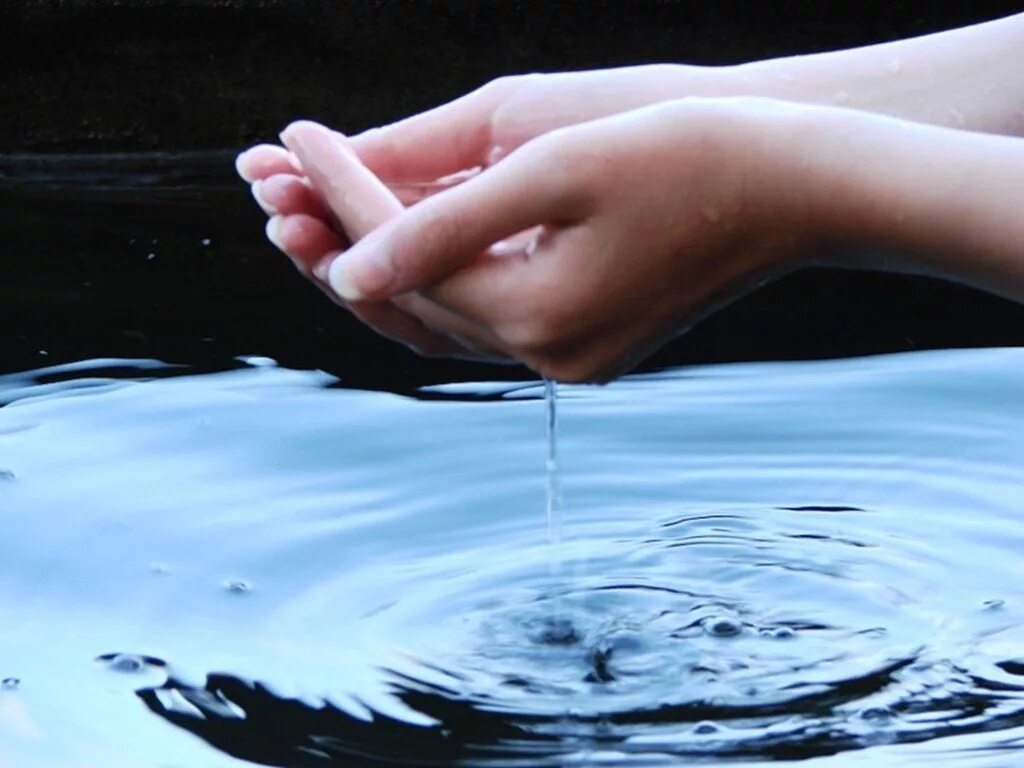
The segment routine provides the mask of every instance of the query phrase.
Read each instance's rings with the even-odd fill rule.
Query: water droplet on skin
[[[5,481],[12,481],[16,479],[16,475],[12,470],[0,468],[0,482]]]
[[[20,679],[16,677],[7,677],[0,680],[0,688],[7,690],[12,690],[18,688],[20,685]]]
[[[736,619],[729,617],[718,616],[705,619],[702,625],[705,631],[710,635],[716,637],[734,637],[740,635],[743,629],[743,624]]]
[[[251,589],[251,585],[245,580],[229,580],[224,584],[224,588],[231,593],[240,594],[248,593]]]
[[[702,721],[695,724],[693,731],[694,735],[704,736],[717,734],[722,731],[722,727],[718,724],[712,721]]]
[[[111,670],[123,673],[130,674],[139,672],[145,668],[146,664],[140,657],[128,654],[117,654],[110,658],[107,664]]]
[[[889,74],[894,75],[899,75],[902,71],[902,62],[898,59],[892,59],[886,66],[886,70]]]

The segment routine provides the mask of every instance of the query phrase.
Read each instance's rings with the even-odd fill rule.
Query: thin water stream
[[[5,768],[295,766],[652,766],[801,764],[882,768],[1013,766],[1024,748],[1024,408],[1024,349],[924,353],[834,362],[719,366],[632,377],[601,388],[559,386],[518,384],[439,385],[412,397],[350,389],[323,373],[282,369],[263,359],[237,371],[199,375],[150,362],[98,361],[0,377],[0,713],[0,765]],[[548,483],[538,483],[537,456],[545,451],[536,416],[543,405],[547,421]],[[558,536],[562,492],[572,510],[571,536]]]
[[[544,386],[545,418],[547,447],[545,466],[546,472],[546,516],[548,535],[554,551],[553,557],[557,560],[560,556],[558,549],[561,543],[563,534],[563,504],[562,500],[558,451],[558,428],[557,415],[558,395],[557,384],[549,379],[545,379]]]

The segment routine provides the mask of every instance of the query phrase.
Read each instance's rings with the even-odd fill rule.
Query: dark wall
[[[0,6],[0,218],[6,237],[1,247],[0,368],[10,370],[93,356],[143,356],[214,365],[243,352],[274,356],[289,364],[329,368],[351,381],[399,386],[438,378],[495,375],[492,370],[422,361],[368,333],[302,283],[263,241],[261,221],[244,188],[232,178],[230,150],[273,136],[298,115],[319,118],[351,132],[447,100],[499,74],[665,61],[717,64],[871,43],[943,29],[1024,10],[1020,4],[895,2],[858,3],[648,0],[450,0],[446,2],[338,0],[6,0]],[[1024,313],[1020,308],[966,289],[915,278],[819,272],[799,274],[759,292],[682,337],[655,359],[655,364],[716,360],[834,356],[915,348],[1024,343]]]
[[[398,117],[460,94],[500,74],[668,61],[719,64],[891,40],[1006,15],[1023,8],[1019,2],[849,2],[737,0],[19,0],[7,0],[0,22],[5,64],[0,82],[0,151],[226,148],[269,136],[298,114],[321,118],[352,130]]]

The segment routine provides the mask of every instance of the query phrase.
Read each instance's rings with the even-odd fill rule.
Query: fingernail
[[[249,150],[245,150],[238,155],[235,160],[235,168],[237,173],[242,179],[248,183],[252,183],[253,179],[245,172],[243,165],[245,156],[248,154]]]
[[[273,215],[268,221],[266,225],[266,235],[269,241],[279,249],[283,251],[284,249],[281,243],[280,236],[280,228],[283,218],[281,215]]]
[[[274,216],[278,214],[278,210],[264,200],[262,190],[263,180],[257,180],[252,183],[251,190],[252,195],[259,207],[269,216]]]
[[[344,299],[350,301],[362,300],[369,296],[380,297],[394,282],[396,275],[389,258],[381,247],[383,241],[381,237],[375,237],[371,234],[347,252],[344,258],[337,258],[330,265],[328,271],[328,281],[333,290]]]

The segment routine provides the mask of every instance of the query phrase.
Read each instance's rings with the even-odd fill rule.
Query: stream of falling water
[[[557,424],[557,383],[549,379],[545,379],[545,402],[547,447],[546,470],[546,515],[548,535],[553,551],[552,564],[553,570],[560,571],[560,554],[557,550],[562,540],[562,500],[559,471]]]

